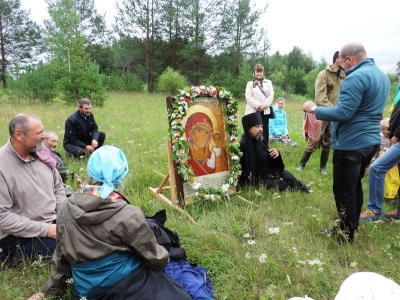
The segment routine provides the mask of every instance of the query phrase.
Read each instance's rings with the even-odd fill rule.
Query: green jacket
[[[339,76],[337,76],[337,72],[332,70],[330,65],[329,65],[318,74],[315,83],[315,102],[317,106],[331,107],[335,105],[338,98],[339,90],[340,86],[346,75],[344,71],[340,70]]]

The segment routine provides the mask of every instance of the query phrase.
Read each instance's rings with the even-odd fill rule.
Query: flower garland
[[[179,91],[179,93],[172,104],[172,108],[168,112],[168,116],[170,123],[169,134],[172,144],[172,157],[175,162],[179,163],[178,172],[182,177],[185,182],[189,182],[195,192],[195,195],[198,200],[210,200],[212,201],[224,199],[229,199],[229,190],[231,186],[237,186],[238,181],[241,171],[240,158],[242,154],[240,151],[238,141],[239,127],[237,115],[238,103],[233,97],[231,93],[222,88],[210,86],[192,86]],[[194,101],[197,96],[205,96],[222,99],[226,99],[227,107],[226,111],[227,115],[227,125],[230,137],[227,149],[230,172],[225,184],[218,188],[212,188],[206,189],[197,181],[192,168],[188,165],[189,155],[189,144],[183,136],[185,131],[182,122],[189,108],[189,103]]]

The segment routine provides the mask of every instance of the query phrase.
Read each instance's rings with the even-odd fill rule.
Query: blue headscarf
[[[118,148],[113,146],[105,145],[93,152],[90,157],[88,163],[87,167],[87,171],[92,178],[97,181],[103,183],[100,192],[100,196],[102,199],[106,199],[114,189],[114,185],[122,185],[122,182],[120,180],[124,178],[128,172],[128,164],[125,156],[122,150]]]

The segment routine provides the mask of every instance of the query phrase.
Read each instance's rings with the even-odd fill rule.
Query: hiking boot
[[[326,170],[326,165],[328,161],[329,157],[329,150],[327,151],[321,151],[320,162],[320,173],[323,175],[328,175],[327,171]]]
[[[383,218],[384,218],[391,221],[396,221],[400,220],[400,218],[399,209],[395,209],[393,210],[388,213],[383,213]]]
[[[304,151],[300,162],[299,166],[295,168],[295,171],[299,171],[303,170],[306,164],[310,158],[310,157],[312,153],[313,152],[308,152]]]
[[[378,214],[373,211],[367,209],[362,213],[361,214],[359,220],[361,222],[370,222],[377,223],[382,222],[381,215],[382,214]]]

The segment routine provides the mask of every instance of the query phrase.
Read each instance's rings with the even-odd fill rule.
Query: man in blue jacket
[[[65,132],[63,146],[67,153],[77,158],[79,158],[85,155],[85,150],[90,153],[99,148],[104,144],[105,136],[105,132],[98,132],[98,126],[91,111],[91,103],[89,99],[83,98],[78,101],[78,110],[67,119],[65,123]]]
[[[331,147],[334,151],[333,156],[333,189],[340,225],[340,229],[345,241],[353,242],[355,231],[358,227],[361,210],[363,203],[363,192],[361,180],[365,174],[365,170],[374,154],[379,150],[380,140],[380,118],[386,104],[390,89],[390,83],[388,78],[375,64],[373,58],[367,58],[367,54],[362,44],[358,42],[350,42],[343,46],[339,55],[341,67],[346,71],[346,77],[340,87],[338,100],[336,106],[326,107],[317,106],[309,100],[303,104],[303,110],[315,114],[317,119],[332,122],[332,140]],[[334,228],[334,233],[338,233],[339,228]]]

